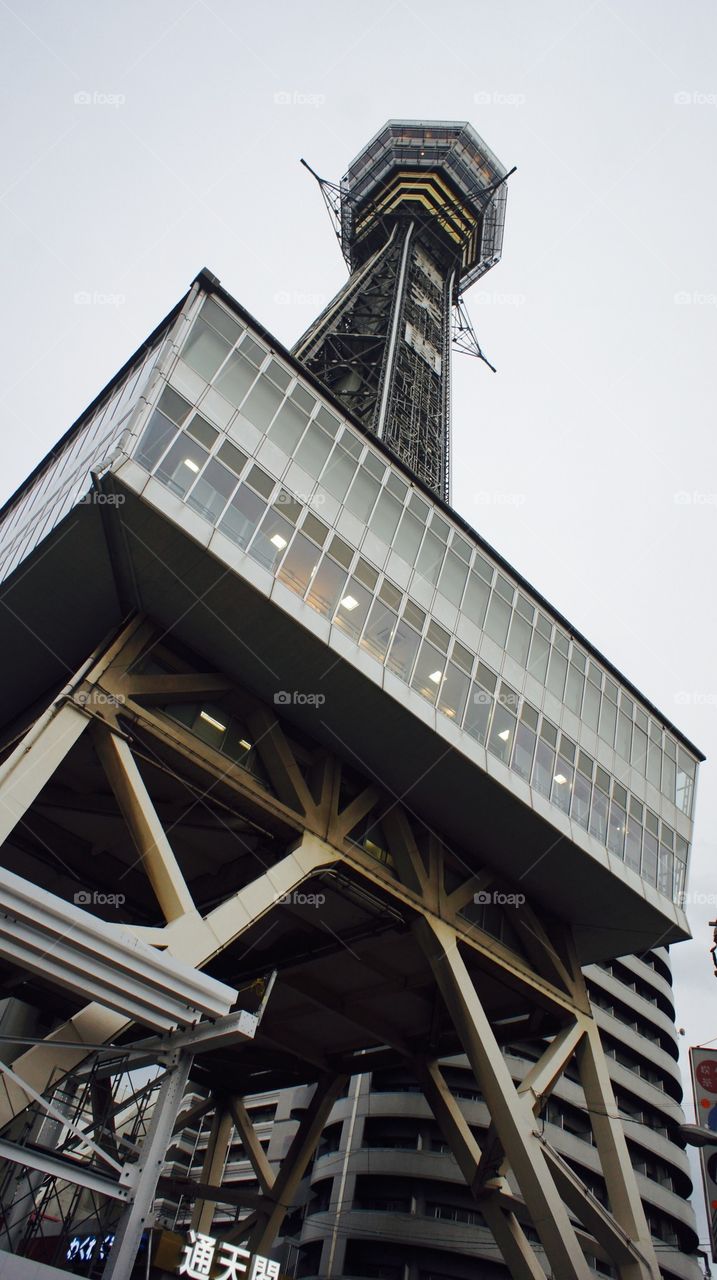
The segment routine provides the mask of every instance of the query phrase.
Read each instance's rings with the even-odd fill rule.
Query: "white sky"
[[[242,0],[0,1],[4,157],[0,171],[0,237],[5,251],[0,384],[5,498],[206,266],[278,338],[291,345],[346,276],[318,190],[298,160],[303,154],[322,175],[338,180],[351,158],[388,117],[469,119],[507,167],[519,166],[510,183],[503,262],[466,295],[479,337],[498,374],[464,356],[456,356],[453,404],[454,506],[709,755],[717,759],[717,673],[714,660],[717,485],[713,364],[717,335],[714,154],[717,129],[717,10],[711,0],[622,2],[365,0],[351,5],[278,0],[258,6]],[[684,1045],[717,1039],[717,989],[710,960],[708,919],[717,916],[714,765],[707,761],[699,787],[689,913],[696,939],[672,952]]]

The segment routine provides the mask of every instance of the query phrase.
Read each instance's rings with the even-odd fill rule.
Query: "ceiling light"
[[[282,550],[287,546],[287,540],[278,533],[271,537],[270,541],[277,549]]]
[[[432,681],[437,684],[441,682],[442,676],[442,672],[440,669],[429,674],[428,678]]]
[[[554,777],[554,781],[559,785],[564,785],[567,781],[566,776],[561,773],[557,773]]]
[[[205,721],[213,727],[220,731],[225,731],[227,726],[216,719],[207,712],[203,710],[200,713],[200,718]]]
[[[190,470],[196,474],[200,469],[198,465],[190,458],[185,458],[184,463]]]
[[[506,729],[498,733],[498,736],[501,740],[506,741],[509,739],[510,733],[510,729]]]
[[[251,749],[252,744],[245,739],[239,739],[239,745],[247,751]]]
[[[348,611],[351,611],[358,607],[359,601],[351,595],[348,594],[340,600],[340,605]]]

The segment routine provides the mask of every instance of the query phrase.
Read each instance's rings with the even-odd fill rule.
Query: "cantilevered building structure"
[[[239,1246],[297,1276],[466,1280],[471,1276],[646,1279],[698,1276],[688,1165],[676,1131],[683,1119],[667,946],[689,937],[681,900],[689,858],[699,750],[448,506],[450,320],[463,288],[499,259],[507,173],[469,125],[389,122],[351,166],[335,197],[350,281],[291,354],[205,272],[0,512],[4,684],[0,709],[4,749],[0,771],[0,970],[5,986],[0,1102],[0,1274],[43,1280],[66,1271],[115,1279],[177,1271],[171,1235],[147,1234],[157,1222],[189,1235],[182,1273],[211,1274],[194,1250]]]

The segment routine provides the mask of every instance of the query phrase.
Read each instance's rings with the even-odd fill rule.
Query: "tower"
[[[460,294],[500,260],[506,199],[506,171],[469,123],[392,121],[385,125],[350,164],[333,206],[339,220],[341,246],[351,274],[346,284],[294,347],[293,354],[333,392],[356,418],[380,439],[436,494],[449,499],[451,315]]]
[[[620,1040],[600,991],[658,1040],[652,1052],[680,1120],[663,947],[689,936],[683,905],[700,751],[444,501],[442,488],[415,469],[412,428],[382,435],[343,398],[364,384],[382,401],[378,357],[356,384],[318,373],[274,340],[206,270],[0,512],[0,576],[6,613],[2,658],[14,677],[0,688],[0,975],[13,997],[13,1063],[0,1062],[0,1251],[64,1271],[91,1239],[109,1254],[103,1280],[126,1280],[153,1212],[174,1205],[176,1225],[266,1258],[322,1162],[337,1153],[317,1146],[340,1117],[339,1170],[300,1226],[303,1274],[336,1274],[343,1212],[377,1214],[394,1158],[381,1158],[384,1185],[348,1185],[360,1132],[382,1081],[419,1098],[420,1142],[435,1143],[430,1178],[413,1167],[409,1178],[462,1186],[452,1205],[470,1232],[468,1256],[488,1246],[518,1280],[582,1280],[610,1267],[624,1280],[658,1280],[664,1240],[646,1205],[634,1164],[660,1111],[634,1082],[625,1088]],[[387,232],[373,217],[384,188],[371,179],[368,213],[355,178],[357,234],[401,241],[406,277],[413,244],[438,264],[457,196],[433,158],[429,177],[386,163]],[[686,1221],[672,1275],[690,1276],[689,1174],[669,1142],[676,1189],[655,1188],[659,1211]],[[445,1203],[431,1186],[414,1195],[401,1187],[392,1210],[411,1241]],[[591,1135],[578,1150],[553,1132],[574,1108]],[[375,347],[401,344],[418,359],[415,331],[389,325]],[[287,1110],[264,1147],[264,1104],[279,1097]],[[357,1250],[340,1264],[367,1277],[381,1261]],[[199,1170],[189,1137],[209,1118]],[[302,1246],[328,1238],[327,1268]],[[467,264],[482,262],[477,215]],[[619,959],[640,952],[657,977]],[[414,203],[431,210],[427,225],[406,211]],[[401,404],[394,356],[384,365]],[[643,1142],[628,1141],[631,1122],[646,1128]],[[367,269],[382,249],[366,242]],[[226,1160],[240,1141],[246,1163]]]

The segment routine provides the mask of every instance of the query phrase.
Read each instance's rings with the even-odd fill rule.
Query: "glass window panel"
[[[384,578],[380,588],[379,595],[382,600],[393,609],[399,611],[402,600],[402,593],[389,579]]]
[[[268,569],[273,572],[281,559],[294,532],[292,525],[271,507],[266,513],[249,547],[250,556]]]
[[[181,426],[192,408],[191,404],[186,400],[170,386],[166,386],[159,399],[158,406],[160,411],[178,425]]]
[[[402,512],[402,505],[384,488],[379,498],[369,524],[371,530],[385,545],[390,545],[395,534]]]
[[[246,478],[247,482],[254,488],[264,497],[268,499],[273,491],[276,482],[271,476],[256,465],[251,467]]]
[[[516,717],[499,701],[495,708],[488,744],[488,750],[508,764],[512,752],[516,727]]]
[[[631,763],[636,768],[644,775],[646,770],[647,737],[646,733],[636,725],[633,732],[633,737],[631,757]]]
[[[378,580],[378,570],[367,561],[360,556],[354,570],[355,575],[369,590],[373,591]]]
[[[468,571],[467,565],[450,550],[446,556],[438,587],[439,592],[456,606],[460,605]]]
[[[269,438],[286,453],[292,455],[308,423],[308,415],[294,403],[291,398],[284,402],[268,432]]]
[[[559,754],[557,758],[552,789],[552,802],[566,814],[570,813],[572,791],[574,776],[574,770],[572,764],[563,756]]]
[[[203,305],[201,315],[202,319],[208,323],[234,346],[242,332],[242,328],[233,317],[216,302],[212,298],[208,298]]]
[[[420,576],[432,585],[436,585],[445,551],[445,545],[429,529],[426,533],[416,564],[416,569]]]
[[[630,816],[627,821],[625,836],[625,861],[628,866],[639,873],[641,868],[642,827],[635,817]]]
[[[624,760],[629,762],[632,736],[632,721],[621,711],[618,715],[616,741],[615,745],[618,752]]]
[[[449,661],[446,671],[445,677],[441,687],[438,702],[438,706],[441,711],[459,724],[462,718],[470,684],[469,677],[453,663]]]
[[[553,780],[555,761],[555,753],[547,742],[542,737],[538,739],[533,776],[533,785],[537,791],[546,796],[550,796]]]
[[[443,680],[443,674],[446,662],[446,657],[428,641],[423,640],[415,668],[411,686],[430,702],[434,703]]]
[[[522,721],[517,727],[514,754],[512,764],[513,770],[526,781],[530,781],[536,741],[536,734]]]
[[[349,568],[355,551],[337,535],[334,535],[329,546],[329,554],[342,565],[345,569]]]
[[[157,478],[177,495],[184,498],[198,475],[208,456],[208,452],[182,433],[171,447],[156,472]]]
[[[230,344],[199,317],[194,324],[181,353],[183,360],[203,378],[208,382],[212,379],[231,349]]]
[[[594,731],[597,731],[599,717],[601,696],[599,691],[594,684],[589,681],[585,688],[582,713],[582,717],[587,726]]]
[[[316,415],[317,421],[328,433],[332,438],[336,437],[340,424],[339,419],[323,405],[320,405]]]
[[[265,375],[270,378],[284,393],[292,380],[292,376],[279,362],[272,358],[269,363],[265,371]]]
[[[370,474],[380,482],[383,478],[386,468],[384,464],[369,450],[364,459],[362,465]]]
[[[422,524],[407,509],[403,514],[393,546],[394,551],[409,564],[413,565],[424,530]]]
[[[277,575],[279,579],[293,591],[303,596],[309,585],[316,570],[321,554],[320,549],[299,532],[294,539]]]
[[[466,673],[470,675],[473,667],[474,655],[464,646],[460,642],[456,640],[453,647],[452,656],[453,661],[461,667]]]
[[[309,537],[320,546],[323,546],[329,533],[328,527],[311,512],[308,512],[302,526],[302,532]]]
[[[521,666],[526,667],[532,631],[530,623],[518,613],[514,612],[507,643],[507,651]]]
[[[410,626],[404,617],[399,620],[386,666],[408,683],[419,645],[420,639],[419,633]]]
[[[527,671],[540,683],[544,683],[546,675],[550,649],[549,642],[540,631],[534,630]]]
[[[653,885],[657,885],[658,849],[658,842],[656,836],[647,830],[644,833],[643,845],[642,874],[645,879]]]
[[[314,420],[309,425],[306,433],[296,453],[296,459],[300,466],[315,478],[318,478],[332,447],[332,439]]]
[[[214,523],[218,519],[237,484],[237,479],[235,475],[215,459],[211,459],[194,486],[188,500],[188,504],[206,518]]]
[[[695,768],[694,764],[681,749],[678,749],[678,757],[676,777],[676,803],[678,808],[687,815],[691,815]]]
[[[333,613],[346,580],[346,572],[330,559],[324,558],[311,584],[306,598],[309,604],[324,616],[328,618]]]
[[[339,501],[343,501],[356,470],[357,462],[339,444],[333,450],[321,478],[322,485]]]
[[[218,450],[217,457],[237,475],[241,474],[248,459],[246,455],[229,441],[224,441]]]
[[[392,470],[387,477],[386,486],[389,491],[403,503],[409,488]]]
[[[499,573],[497,573],[494,589],[508,603],[512,605],[514,594],[514,586],[504,577]]]
[[[176,425],[156,409],[151,416],[142,434],[134,456],[137,461],[150,472],[177,434]]]
[[[232,499],[219,524],[219,529],[242,549],[246,549],[253,533],[266,509],[266,504],[250,489],[244,484],[240,484],[239,488]]]
[[[614,742],[617,712],[614,704],[603,695],[599,725],[599,734],[602,739],[611,746]]]
[[[380,489],[378,482],[362,467],[359,469],[346,499],[346,508],[363,521],[367,521],[375,503]]]
[[[375,600],[372,606],[360,645],[374,657],[383,662],[390,644],[394,627],[397,621],[397,615],[380,600]]]
[[[186,425],[185,431],[210,451],[219,436],[219,431],[210,424],[207,420],[197,413],[192,418]]]
[[[584,684],[585,682],[583,674],[571,663],[568,672],[567,682],[565,690],[565,702],[569,709],[575,714],[579,716],[581,711]]]
[[[659,850],[658,887],[660,891],[672,900],[674,888],[673,880],[674,866],[674,859],[672,851],[668,849],[665,845],[660,843]]]
[[[547,687],[556,697],[562,701],[567,671],[567,659],[555,648],[553,648],[550,659],[547,681]]]
[[[608,833],[608,849],[623,858],[624,850],[626,815],[626,811],[613,800],[610,806]]]
[[[472,686],[466,709],[464,724],[464,729],[484,746],[486,741],[489,720],[493,704],[493,699],[490,693],[474,680]]]
[[[665,756],[663,762],[662,790],[665,795],[671,802],[675,803],[676,785],[676,766],[673,760]]]
[[[511,617],[511,606],[499,595],[494,592],[492,596],[485,622],[485,631],[500,647],[504,648]]]
[[[433,619],[428,623],[427,636],[442,652],[447,653],[450,640],[450,633]]]
[[[592,789],[590,781],[578,770],[575,775],[572,808],[572,817],[584,830],[588,828],[591,794]]]
[[[411,495],[409,502],[410,510],[419,517],[424,524],[427,520],[430,508],[427,503],[414,492]]]
[[[485,616],[488,601],[490,594],[490,587],[478,576],[472,572],[468,575],[468,582],[461,608],[465,615],[479,627],[482,628]]]
[[[310,416],[317,403],[315,397],[308,392],[301,384],[297,383],[291,394],[291,399],[294,401]]]
[[[338,607],[333,621],[352,638],[358,640],[367,616],[369,608],[372,602],[372,596],[369,591],[353,576],[346,585],[344,593],[340,598]]]
[[[246,400],[242,408],[242,414],[260,429],[265,429],[270,423],[283,399],[283,392],[266,378],[262,376],[256,383]]]
[[[656,746],[653,742],[649,742],[648,746],[647,769],[647,777],[648,781],[658,788],[660,787],[661,773],[661,759],[662,753],[660,747]]]
[[[281,488],[273,504],[274,508],[281,508],[281,514],[293,524],[297,523],[298,519],[302,512],[302,504],[291,494],[286,490]]]
[[[242,339],[240,345],[241,351],[258,369],[267,353],[266,349],[256,341],[250,334],[246,333]]]
[[[605,844],[607,838],[608,798],[598,787],[594,787],[593,792],[590,822],[590,832],[601,844]]]
[[[234,352],[225,365],[215,383],[216,388],[229,402],[238,407],[257,376],[256,367],[239,352]]]

